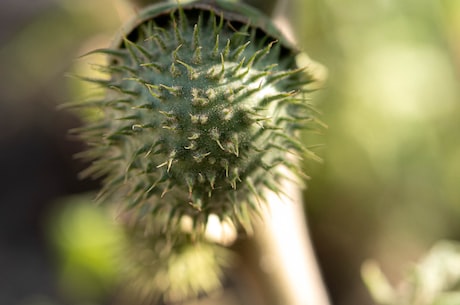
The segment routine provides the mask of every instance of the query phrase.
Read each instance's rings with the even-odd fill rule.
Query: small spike
[[[305,69],[306,68],[299,68],[295,69],[286,71],[280,71],[272,74],[267,77],[267,83],[271,83],[280,81],[281,80],[285,79],[292,76],[296,74],[302,73]]]
[[[160,64],[153,62],[149,62],[151,63],[145,63],[140,65],[141,67],[154,68],[157,72],[161,73],[165,70],[164,69]]]
[[[200,46],[196,48],[193,54],[192,61],[195,64],[201,64],[202,62],[202,52],[201,54],[202,47]]]
[[[129,53],[132,60],[138,65],[142,64],[143,63],[141,59],[135,51],[134,48],[136,48],[134,43],[129,40],[125,37],[123,37],[124,46],[125,46]]]
[[[134,97],[138,97],[140,94],[139,92],[132,90],[125,89],[115,85],[111,85],[107,87],[110,89],[116,91],[123,94],[129,95]]]
[[[162,99],[163,98],[161,93],[159,91],[160,87],[152,84],[145,83],[144,85],[145,85],[151,95],[152,96],[158,99]],[[156,91],[156,92],[154,91],[155,89]]]
[[[190,81],[198,78],[199,74],[193,67],[184,62],[180,60],[176,60],[178,63],[182,65],[187,69]]]
[[[92,78],[90,77],[82,76],[74,74],[67,74],[67,76],[71,77],[87,82],[93,83],[106,87],[113,86],[112,81],[107,79]]]
[[[189,137],[187,138],[190,140],[194,140],[198,139],[201,135],[200,133],[196,132],[195,132]]]
[[[221,68],[219,73],[214,76],[218,79],[222,79],[223,75],[224,77],[225,69],[225,63],[224,56],[221,52]]]
[[[201,163],[203,160],[205,158],[212,153],[210,152],[202,153],[198,152],[192,155],[192,156],[195,162],[197,163]]]
[[[262,203],[259,192],[258,192],[256,187],[254,184],[253,180],[249,177],[248,176],[245,180],[246,185],[250,191],[256,199],[257,202],[260,208],[262,206],[261,201]],[[265,178],[264,180],[266,180]],[[256,210],[258,210],[257,208]]]
[[[212,12],[211,15],[212,20],[213,20],[213,36],[217,36],[222,30],[224,22],[223,12],[221,12],[221,14],[219,17],[219,24],[217,24],[217,18],[214,14],[214,12]],[[212,18],[213,17],[214,15],[214,18]]]
[[[260,50],[255,53],[255,57],[253,61],[254,65],[255,64],[259,61],[265,56],[271,52],[269,51],[273,48],[271,47],[279,41],[275,40],[271,42],[270,42],[264,49]]]
[[[182,44],[181,44],[179,45],[178,45],[176,49],[172,52],[172,57],[174,61],[176,61],[180,60],[180,59],[178,55],[180,48],[181,50]]]
[[[231,56],[231,60],[237,60],[248,46],[251,42],[252,41],[247,41],[246,43],[240,46],[233,52]]]
[[[188,187],[189,192],[189,196],[191,196],[191,194],[192,194],[195,181],[195,179],[191,174],[187,174],[185,177],[185,181]]]
[[[199,174],[198,172],[198,181],[199,183],[203,184],[206,180],[205,176],[200,172]]]
[[[230,51],[230,38],[229,40],[228,38],[227,43],[224,49],[221,53],[221,58],[227,59],[228,55]]]
[[[231,137],[232,143],[234,144],[235,148],[235,154],[238,158],[239,154],[239,137],[237,133],[233,133]]]
[[[189,145],[184,147],[184,149],[191,150],[196,150],[198,147],[198,145],[196,141],[190,141]]]
[[[182,95],[182,87],[176,86],[171,87],[163,84],[160,84],[159,86],[160,88],[165,90],[172,95],[177,97]]]
[[[168,50],[167,46],[165,42],[160,36],[158,33],[155,33],[155,34],[148,38],[146,39],[154,41],[157,46],[164,52]]]
[[[192,201],[194,202],[189,202],[190,205],[195,209],[200,212],[202,211],[202,200],[199,198],[197,198]]]
[[[182,73],[181,72],[176,66],[174,62],[170,65],[170,69],[169,70],[171,74],[174,78],[176,78],[180,76],[181,76]]]
[[[208,172],[206,175],[210,185],[211,189],[214,190],[216,178],[216,173],[212,171],[213,172]]]
[[[214,47],[212,51],[212,58],[216,58],[218,56],[219,50],[219,37],[218,33],[215,37],[215,42]]]
[[[191,48],[194,50],[201,47],[200,40],[200,28],[197,23],[196,25],[195,23],[193,32],[192,43]]]
[[[160,196],[160,198],[162,198],[171,190],[171,186],[169,183],[163,190]]]
[[[236,28],[234,28],[232,24],[228,23],[229,27],[235,32],[232,37],[232,41],[235,45],[239,45],[243,43],[243,39],[244,40],[251,36],[251,34],[248,33],[248,31],[250,27],[250,23],[249,22],[244,24],[243,25],[238,31]],[[253,35],[254,36],[250,38],[255,38],[255,35]]]
[[[91,51],[79,56],[79,58],[82,58],[90,55],[97,54],[101,54],[113,56],[125,59],[127,56],[126,52],[124,50],[120,50],[105,48],[100,48],[102,49],[98,49]]]
[[[245,61],[245,57],[243,57],[238,64],[239,65],[236,65],[233,69],[233,73],[236,78],[241,78],[242,74],[239,74],[239,72],[241,69]]]
[[[184,33],[187,29],[189,22],[187,16],[184,11],[183,7],[180,5],[180,1],[178,4],[179,4],[178,10],[179,14],[179,21],[181,28],[181,29]]]
[[[172,11],[170,15],[173,25],[176,42],[181,45],[182,44],[184,43],[184,39],[182,36],[181,30],[180,30],[175,17],[175,11]]]
[[[259,106],[264,107],[274,101],[281,101],[292,98],[296,93],[295,91],[290,91],[292,92],[282,92],[271,96],[267,96],[260,102]]]
[[[225,149],[222,145],[220,141],[220,133],[217,128],[218,127],[215,127],[210,130],[209,134],[212,140],[214,140],[221,149],[225,151]]]
[[[227,159],[222,159],[220,162],[221,166],[225,169],[225,175],[228,179],[229,173],[229,163]]]

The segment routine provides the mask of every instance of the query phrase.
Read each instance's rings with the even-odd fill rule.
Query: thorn
[[[176,97],[180,96],[182,92],[182,88],[179,86],[175,86],[171,87],[163,84],[160,84],[159,87],[166,90],[169,93]]]
[[[195,150],[199,147],[198,146],[196,141],[190,141],[189,145],[184,147],[184,149],[191,150]]]
[[[111,55],[112,56],[121,58],[125,59],[127,54],[122,50],[116,49],[103,48],[99,48],[101,49],[92,50],[77,57],[80,58],[82,58],[90,55],[97,54]]]
[[[170,111],[166,111],[160,110],[157,112],[163,115],[169,119],[174,119],[176,118],[175,113],[175,112],[171,110]]]
[[[216,37],[215,42],[215,43],[214,47],[212,51],[212,55],[210,55],[214,58],[217,57],[219,49],[219,34],[218,34],[214,37]]]
[[[170,191],[170,185],[167,185],[162,192],[160,196],[160,198],[163,198],[166,194],[167,193]]]
[[[178,63],[182,65],[187,69],[190,81],[191,80],[193,80],[199,77],[197,76],[199,75],[195,69],[191,66],[180,60],[176,60]]]
[[[200,212],[202,211],[202,200],[198,198],[194,200],[197,202],[189,202],[190,205],[194,208]]]
[[[143,126],[139,124],[133,124],[131,128],[132,128],[133,131],[138,132],[142,131],[143,130]]]
[[[193,50],[197,50],[196,49],[201,47],[200,44],[200,36],[199,38],[200,32],[200,28],[197,23],[197,24],[194,25],[193,36],[192,40],[192,44],[191,46]],[[200,22],[201,16],[199,16],[199,20],[198,22]]]
[[[130,55],[132,60],[138,65],[140,65],[142,62],[140,58],[138,56],[133,48],[136,45],[125,37],[123,37],[124,46],[125,46],[128,51]]]
[[[110,87],[111,85],[111,80],[107,79],[102,79],[87,77],[74,74],[66,74],[66,76],[81,80],[82,81],[84,81],[97,84],[106,87]]]
[[[257,189],[254,184],[251,178],[249,177],[248,176],[245,180],[247,186],[251,193],[254,195],[259,206],[259,208],[262,204],[261,203],[259,192],[258,194]]]
[[[287,78],[296,74],[301,73],[306,69],[304,66],[303,68],[299,68],[292,70],[285,71],[281,71],[276,73],[271,74],[268,78],[267,83],[276,82],[277,82],[283,79]]]
[[[171,65],[169,70],[171,74],[174,78],[178,77],[182,74],[180,70],[176,67],[174,61]]]
[[[210,184],[211,189],[214,190],[216,177],[216,173],[214,172],[208,172],[207,174],[207,178]]]
[[[222,145],[219,139],[220,139],[220,133],[216,127],[215,127],[211,129],[209,133],[212,140],[214,140],[218,145],[221,149],[225,151],[225,149]]]
[[[206,152],[208,153],[196,153],[192,156],[195,162],[197,163],[201,163],[205,157],[206,157],[212,153],[210,152]]]
[[[253,63],[256,63],[266,55],[269,54],[271,49],[274,44],[278,43],[278,40],[275,40],[271,42],[263,49],[258,51],[254,54],[255,56]]]
[[[187,30],[188,24],[189,23],[188,20],[187,16],[184,11],[183,7],[182,7],[180,2],[178,1],[179,20],[180,25],[183,32]]]
[[[232,188],[232,189],[236,190],[236,180],[230,180],[229,182]]]
[[[197,132],[195,132],[189,137],[187,138],[190,140],[195,140],[199,138],[201,134]]]
[[[262,101],[260,102],[260,106],[263,107],[267,106],[269,104],[274,101],[278,101],[280,102],[286,99],[291,98],[296,94],[296,91],[291,91],[289,92],[284,92],[269,96],[264,97]]]
[[[201,173],[198,173],[198,182],[202,184],[202,182],[203,184],[206,180],[205,176]]]
[[[227,159],[222,159],[220,163],[222,167],[224,167],[226,174],[227,179],[229,175],[229,163]]]
[[[187,174],[185,177],[185,180],[188,187],[189,193],[189,195],[190,197],[193,191],[193,188],[195,179],[194,178],[191,174]]]
[[[174,61],[178,61],[179,59],[178,53],[179,51],[182,46],[182,44],[181,44],[172,52],[172,56]]]
[[[158,185],[161,180],[162,179],[158,179],[144,192],[148,194],[149,193]]]
[[[161,94],[161,93],[153,91],[155,90],[159,90],[159,87],[155,85],[146,83],[144,85],[146,86],[148,90],[151,95],[152,96],[158,99],[162,99],[163,98]]]
[[[124,89],[114,85],[110,85],[112,86],[108,86],[109,89],[114,90],[120,93],[132,96],[137,97],[141,94],[140,93],[135,91]]]
[[[193,54],[192,61],[195,64],[201,64],[202,62],[202,57],[201,53],[202,47],[200,46],[196,48]]]
[[[232,141],[230,141],[225,143],[225,147],[227,152],[229,152],[233,154],[237,157],[239,157],[239,144],[238,135],[235,133],[233,133],[230,140]]]
[[[146,39],[146,41],[151,40],[153,40],[158,47],[164,52],[168,49],[165,42],[164,41],[160,36],[158,33],[156,33],[150,37]]]
[[[174,32],[175,34],[175,38],[177,42],[177,43],[182,44],[184,43],[184,40],[181,33],[179,28],[177,24],[177,22],[175,16],[175,11],[172,11],[170,15],[171,19],[173,23]]]
[[[213,11],[212,10],[211,16],[213,20],[213,32],[214,30],[213,36],[214,36],[218,35],[221,31],[222,30],[224,21],[223,12],[221,12],[220,16],[220,20],[218,25],[217,22],[217,17],[215,16]]]
[[[235,50],[231,56],[231,59],[234,60],[238,59],[247,47],[251,42],[252,41],[249,41],[244,44],[240,46]]]
[[[175,160],[172,158],[170,160],[169,158],[167,169],[168,174],[170,170],[173,162]]]
[[[224,49],[221,53],[221,57],[226,58],[227,58],[228,55],[230,50],[230,39],[227,39],[227,43]]]

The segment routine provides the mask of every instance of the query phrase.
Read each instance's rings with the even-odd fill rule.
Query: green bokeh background
[[[459,80],[460,58],[460,0],[291,0],[286,9],[301,47],[315,60],[327,67],[329,74],[327,83],[314,97],[327,128],[322,135],[304,134],[304,142],[325,145],[316,151],[324,160],[323,165],[307,161],[303,165],[311,178],[305,196],[308,221],[326,284],[335,305],[373,304],[360,277],[360,266],[365,259],[375,258],[395,284],[404,274],[407,264],[416,261],[437,239],[460,239],[460,91]],[[26,1],[6,1],[0,9],[2,13],[0,51],[0,139],[4,188],[0,192],[0,202],[3,211],[0,250],[4,262],[0,267],[10,275],[2,299],[9,304],[54,304],[54,282],[66,281],[72,268],[58,258],[72,249],[78,239],[66,239],[67,233],[82,234],[80,242],[84,244],[88,230],[72,228],[72,221],[82,216],[89,228],[98,228],[90,219],[100,220],[98,211],[78,210],[77,205],[58,199],[90,190],[95,186],[73,180],[82,165],[72,160],[71,155],[82,147],[65,137],[66,129],[79,125],[76,119],[54,109],[57,104],[71,100],[82,88],[62,76],[75,68],[75,58],[89,50],[107,45],[127,15],[135,13],[125,2],[105,0],[49,0],[33,7]],[[77,260],[74,264],[89,268],[89,275],[82,275],[82,283],[92,279],[105,294],[112,275],[109,264],[93,264],[105,255],[103,249],[94,246],[95,256],[87,263]],[[37,269],[54,275],[45,278],[49,286],[36,285],[36,269],[27,269],[25,260],[42,255],[49,269]],[[99,302],[101,296],[74,283],[75,291],[68,292],[72,298]],[[38,248],[28,248],[30,241],[41,244]],[[108,230],[100,239],[111,237]],[[21,224],[32,221],[32,226]],[[19,269],[7,267],[16,264]],[[88,69],[81,65],[76,69]]]

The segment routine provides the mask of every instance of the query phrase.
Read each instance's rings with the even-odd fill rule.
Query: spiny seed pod
[[[107,88],[107,95],[100,100],[84,103],[89,107],[99,107],[104,117],[78,130],[92,148],[83,154],[94,160],[86,175],[106,176],[100,196],[102,201],[124,201],[126,209],[131,209],[138,220],[153,216],[176,225],[183,216],[192,218],[196,228],[204,228],[209,215],[214,214],[220,218],[230,220],[239,228],[250,230],[253,216],[259,212],[264,200],[264,189],[282,192],[277,183],[282,176],[281,165],[295,171],[297,166],[290,161],[286,153],[315,156],[294,137],[297,130],[309,127],[313,119],[310,106],[305,100],[305,85],[313,81],[313,77],[297,66],[295,59],[296,51],[287,46],[270,21],[248,6],[220,1],[200,1],[182,5],[165,3],[145,8],[112,48],[94,51],[110,55],[110,61],[104,69],[110,76],[109,80],[86,79]]]

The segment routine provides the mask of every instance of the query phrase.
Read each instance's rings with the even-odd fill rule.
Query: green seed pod
[[[94,161],[85,174],[105,177],[100,199],[105,202],[122,202],[125,208],[138,220],[152,216],[161,218],[169,224],[177,225],[183,216],[192,218],[196,228],[204,230],[209,215],[214,214],[221,219],[231,220],[237,228],[250,230],[253,218],[260,210],[266,188],[281,193],[278,182],[283,176],[282,166],[295,171],[296,167],[286,153],[314,156],[295,138],[297,130],[311,127],[315,120],[305,99],[306,90],[304,86],[315,79],[297,66],[295,59],[297,51],[287,45],[269,20],[248,6],[220,1],[199,1],[182,5],[168,3],[158,4],[145,8],[115,43],[113,48],[94,51],[109,55],[110,61],[104,69],[111,77],[107,80],[89,80],[107,88],[107,94],[100,100],[83,104],[89,107],[98,107],[104,116],[80,130],[81,135],[93,147],[84,154]]]

